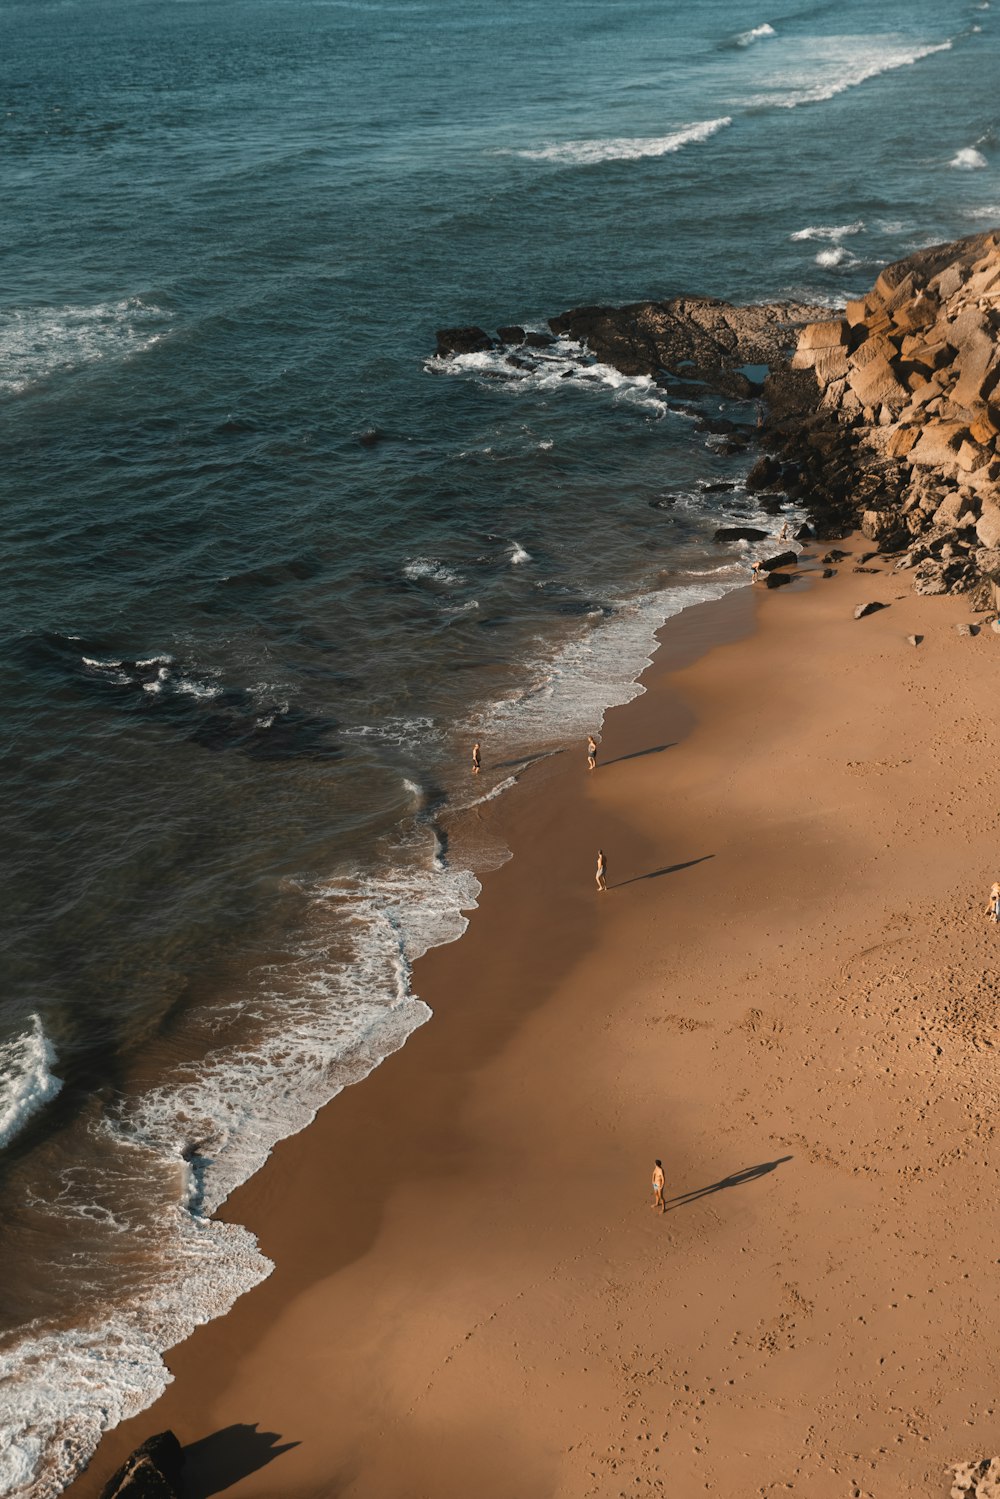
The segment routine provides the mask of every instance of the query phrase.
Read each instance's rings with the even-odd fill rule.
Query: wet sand
[[[188,1445],[192,1494],[523,1499],[713,1492],[732,1499],[790,1491],[819,1499],[947,1494],[947,1463],[1000,1451],[992,1388],[998,1225],[994,1132],[998,930],[982,914],[1000,867],[992,765],[1000,731],[1000,635],[959,636],[954,625],[974,619],[961,599],[917,599],[898,575],[855,575],[848,560],[835,577],[769,593],[747,590],[670,622],[643,697],[608,716],[596,775],[586,773],[585,745],[530,770],[517,790],[485,809],[515,857],[490,877],[465,938],[418,963],[414,983],[435,1017],[369,1079],[344,1093],[226,1204],[225,1217],[250,1225],[278,1268],[267,1282],[167,1356],[176,1381],[154,1407],[109,1435],[72,1495],[90,1499],[131,1448],[168,1426]],[[649,1180],[655,1156],[666,1165],[668,1212],[652,1213]],[[608,852],[610,890],[598,896],[592,875],[598,845]],[[891,607],[855,622],[853,606],[872,597]]]

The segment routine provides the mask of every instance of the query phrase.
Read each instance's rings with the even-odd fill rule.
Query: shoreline
[[[786,757],[790,727],[818,729],[780,679],[760,689],[775,661],[802,670],[795,632],[846,617],[860,645],[897,639],[917,670],[942,650],[906,647],[901,618],[962,614],[962,601],[900,600],[871,620],[853,622],[847,602],[893,582],[841,575],[761,599],[745,589],[667,622],[642,695],[609,713],[596,777],[559,755],[526,781],[519,796],[488,804],[515,857],[485,880],[480,906],[463,938],[418,960],[413,987],[434,1010],[434,1021],[300,1134],[280,1143],[261,1172],[234,1193],[220,1217],[252,1227],[276,1269],[269,1279],[167,1356],[177,1380],[156,1405],[108,1435],[72,1494],[95,1494],[121,1460],[148,1434],[171,1424],[185,1443],[202,1442],[193,1471],[198,1493],[237,1483],[241,1495],[316,1485],[365,1496],[397,1493],[418,1474],[418,1491],[456,1495],[473,1481],[487,1492],[616,1492],[619,1458],[593,1450],[580,1470],[565,1389],[606,1428],[606,1404],[631,1379],[634,1411],[652,1374],[630,1373],[620,1334],[640,1337],[634,1302],[651,1284],[636,1262],[637,1239],[663,1273],[668,1245],[693,1275],[693,1303],[720,1281],[669,1213],[662,1242],[646,1243],[653,1225],[643,1197],[650,1128],[666,1108],[671,1144],[661,1144],[670,1187],[710,1186],[708,1241],[726,1244],[734,1218],[759,1235],[771,1232],[750,1205],[777,1199],[793,1160],[815,1148],[769,1133],[716,1165],[701,1115],[708,1097],[719,1137],[738,1125],[720,1122],[712,1055],[737,1028],[754,1064],[783,1051],[785,1022],[758,1007],[720,1036],[711,1004],[696,997],[711,975],[730,1008],[761,981],[760,956],[741,977],[711,950],[720,883],[739,932],[765,914],[790,944],[804,941],[798,918],[817,895],[816,868],[802,862],[801,843],[845,889],[865,841],[827,827],[808,785],[781,782],[798,814],[792,883],[780,857],[759,843],[786,825],[766,782],[768,720]],[[533,1275],[539,1256],[580,1280],[534,1364],[512,1351],[537,1338],[538,1297],[566,1295],[558,1277]],[[677,1469],[673,1434],[642,1450],[636,1485],[703,1481],[699,1462]],[[591,873],[596,815],[612,866],[610,900],[595,909]],[[248,1429],[256,1422],[295,1443],[272,1474],[255,1478],[274,1451]],[[566,1350],[565,1328],[582,1315],[592,1322],[586,1368]],[[679,992],[665,1016],[655,986],[680,953]],[[613,1266],[620,1292],[599,1318],[590,1301]],[[489,1342],[525,1303],[533,1309],[499,1350]],[[796,919],[768,909],[775,874]],[[989,645],[952,634],[947,654],[978,652]],[[778,1343],[809,1297],[795,1288]],[[556,1395],[553,1349],[562,1349],[567,1385]],[[686,1308],[691,1357],[706,1343]],[[622,983],[630,1002],[628,1019],[608,1000]],[[725,1185],[725,1224],[715,1207],[727,1173],[752,1173]],[[679,798],[665,813],[659,802],[665,776]],[[664,905],[684,918],[660,936]],[[705,758],[716,774],[706,805]],[[706,817],[724,858],[706,844]],[[475,1397],[455,1385],[456,1363]],[[748,605],[760,628],[746,636]],[[775,1357],[766,1337],[757,1362]],[[851,946],[849,923],[834,944]],[[749,1093],[756,1077],[741,1061]]]

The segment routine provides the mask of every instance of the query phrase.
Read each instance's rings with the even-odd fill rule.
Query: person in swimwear
[[[1000,882],[994,882],[991,888],[987,912],[990,916],[994,924],[1000,922]]]
[[[478,741],[474,743],[472,750],[472,768],[473,774],[479,775],[481,767],[481,747]]]
[[[650,1207],[655,1211],[658,1207],[661,1211],[665,1211],[665,1203],[663,1199],[663,1193],[665,1186],[665,1176],[661,1161],[657,1159],[654,1166],[652,1178],[653,1201]]]
[[[607,861],[603,850],[599,849],[597,855],[596,878],[596,883],[598,892],[604,892],[608,889],[606,880],[607,868]]]
[[[597,757],[597,744],[593,736],[589,735],[587,742],[587,758],[588,770],[592,771],[596,769]]]

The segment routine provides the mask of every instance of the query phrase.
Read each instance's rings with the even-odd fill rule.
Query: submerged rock
[[[482,328],[474,325],[465,327],[439,329],[436,333],[436,357],[445,358],[458,354],[486,352],[494,348],[494,342]]]
[[[747,541],[758,541],[767,539],[769,533],[758,528],[747,526],[727,526],[718,528],[714,534],[714,541],[719,542],[746,540]]]

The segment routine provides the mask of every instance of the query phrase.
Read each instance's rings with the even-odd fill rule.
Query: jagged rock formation
[[[827,521],[856,524],[883,552],[900,553],[897,568],[912,571],[915,590],[922,593],[971,592],[975,608],[1000,604],[1000,230],[929,249],[885,268],[866,297],[848,303],[843,317],[819,320],[802,329],[790,374],[771,379],[768,392],[774,399],[765,441],[790,464],[815,492],[805,502],[827,511]]]
[[[182,1492],[182,1472],[184,1457],[180,1442],[171,1430],[150,1437],[138,1447],[109,1481],[102,1492],[101,1499],[178,1499]]]
[[[479,326],[438,329],[436,335],[436,358],[448,358],[458,354],[485,352],[494,348],[546,348],[562,334],[586,345],[593,356],[628,375],[645,375],[662,380],[669,375],[682,384],[674,387],[674,394],[700,396],[703,386],[738,399],[759,393],[761,386],[744,372],[743,366],[769,366],[787,360],[801,326],[825,313],[823,308],[794,301],[741,308],[714,298],[683,297],[664,302],[642,302],[620,307],[591,306],[572,309],[549,320],[550,334],[528,331],[518,325],[500,327],[497,340]],[[727,431],[735,425],[716,417],[717,431]]]

